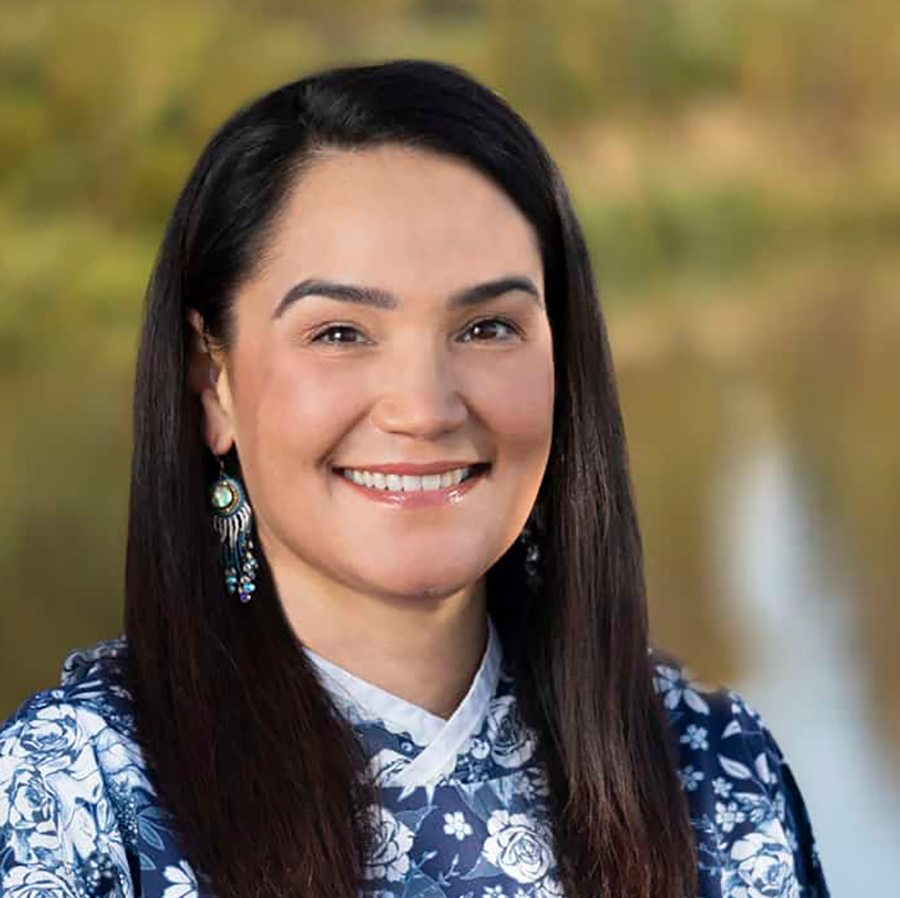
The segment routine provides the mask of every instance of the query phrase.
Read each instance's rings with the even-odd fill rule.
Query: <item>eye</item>
[[[318,342],[334,346],[359,344],[366,341],[363,339],[354,339],[357,337],[362,338],[361,332],[356,328],[350,325],[342,324],[332,325],[320,331],[312,338],[311,342]],[[328,337],[332,337],[332,339],[325,339]]]
[[[496,317],[481,319],[471,323],[463,334],[462,341],[467,342],[503,342],[519,334],[518,328],[510,322],[502,318]],[[467,339],[467,335],[472,335],[471,339]],[[499,336],[491,336],[498,334],[499,327]]]

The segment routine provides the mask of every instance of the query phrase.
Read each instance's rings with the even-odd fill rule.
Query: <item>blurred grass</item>
[[[47,633],[46,657],[117,628],[129,432],[129,398],[141,298],[166,219],[196,155],[229,113],[269,88],[327,65],[401,57],[426,57],[459,64],[492,86],[533,124],[563,168],[588,237],[605,301],[616,312],[702,291],[720,296],[715,286],[813,250],[824,255],[893,250],[900,231],[900,5],[892,0],[644,0],[302,0],[260,0],[252,5],[218,0],[130,0],[34,0],[0,3],[0,351],[0,399],[9,425],[0,429],[0,565],[16,624],[0,630],[0,650],[10,697],[33,687],[46,672],[43,659],[14,644],[16,630]]]
[[[324,65],[401,56],[424,56],[459,63],[496,88],[533,122],[559,160],[570,182],[609,296],[635,298],[654,280],[684,266],[721,271],[752,264],[760,255],[791,251],[799,242],[892,241],[900,231],[900,5],[886,0],[859,0],[853,4],[805,0],[691,0],[624,4],[610,0],[501,0],[262,2],[251,5],[206,0],[185,4],[168,0],[37,2],[0,5],[0,219],[17,229],[79,234],[71,248],[60,247],[54,264],[104,254],[104,228],[132,239],[131,263],[95,272],[101,305],[112,292],[134,305],[165,220],[193,160],[216,126],[240,104],[277,84]],[[4,253],[0,282],[7,297],[19,291],[37,264],[18,248],[12,260]],[[3,311],[4,335],[16,316]],[[90,252],[85,227],[99,243]]]

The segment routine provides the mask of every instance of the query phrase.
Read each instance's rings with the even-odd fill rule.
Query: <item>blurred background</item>
[[[30,692],[56,683],[64,652],[120,633],[132,375],[143,292],[167,216],[195,158],[213,131],[238,105],[283,82],[332,64],[417,55],[457,63],[496,89],[532,123],[564,171],[590,243],[616,362],[645,544],[654,640],[684,658],[703,679],[736,687],[760,710],[775,733],[804,790],[834,897],[882,893],[900,837],[900,403],[900,6],[892,0],[616,0],[384,0],[128,2],[6,2],[0,2],[0,552],[4,607],[0,629],[0,720]]]

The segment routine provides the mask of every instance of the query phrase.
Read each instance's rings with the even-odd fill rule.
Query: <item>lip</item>
[[[334,471],[341,472],[347,469],[365,471],[376,473],[419,476],[442,473],[464,467],[473,467],[488,464],[480,461],[455,461],[451,460],[422,464],[400,463],[392,463],[377,465],[348,465],[334,466]]]
[[[430,508],[459,502],[473,489],[481,483],[491,466],[486,464],[480,467],[468,478],[459,484],[435,490],[407,492],[394,492],[365,486],[348,479],[336,470],[334,474],[345,485],[367,499],[387,505],[407,509]],[[388,473],[400,473],[399,469],[406,473],[411,474],[410,466],[393,466],[393,470],[386,470],[384,466],[362,469]],[[464,467],[463,463],[455,467]]]

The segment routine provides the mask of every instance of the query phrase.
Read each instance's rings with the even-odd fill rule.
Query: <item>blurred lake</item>
[[[675,650],[702,678],[737,688],[765,717],[795,772],[807,802],[829,883],[836,897],[881,893],[894,878],[893,854],[900,841],[900,671],[896,646],[900,630],[900,560],[897,537],[900,527],[900,305],[896,269],[877,257],[842,263],[820,258],[727,285],[699,300],[688,298],[613,317],[611,328],[644,539],[655,641]]]

